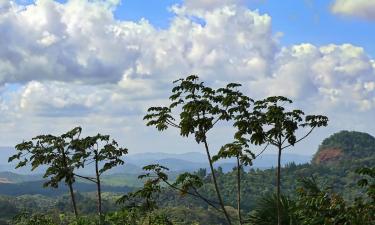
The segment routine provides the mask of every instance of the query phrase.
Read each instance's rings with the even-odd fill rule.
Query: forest
[[[151,106],[144,116],[146,126],[155,127],[159,133],[169,129],[177,130],[180,137],[195,140],[207,158],[207,168],[202,168],[193,172],[173,173],[163,164],[145,165],[136,185],[109,185],[107,173],[127,163],[123,157],[133,150],[121,145],[107,134],[82,137],[83,127],[78,126],[62,134],[42,134],[16,145],[14,155],[9,158],[9,162],[16,163],[16,168],[43,169],[43,179],[19,184],[0,184],[0,193],[9,193],[0,197],[0,224],[29,225],[39,224],[54,225],[92,225],[163,225],[172,224],[217,225],[373,225],[375,221],[375,138],[369,134],[355,131],[340,131],[326,138],[318,148],[310,163],[300,164],[292,163],[282,166],[281,160],[286,149],[293,149],[296,144],[300,145],[321,127],[329,126],[329,119],[323,115],[310,115],[299,109],[294,109],[292,100],[282,96],[273,96],[258,100],[242,94],[240,84],[231,83],[219,88],[208,87],[195,74],[174,81],[168,105]],[[233,128],[234,133],[228,133],[231,143],[221,143],[221,149],[212,149],[209,133],[224,124]],[[267,150],[274,151],[277,155],[276,167],[264,169],[252,168],[253,163]],[[225,171],[216,163],[230,158],[236,163],[231,171]],[[82,168],[93,170],[89,175],[79,173]],[[59,190],[50,193],[46,190]],[[256,146],[260,151],[253,151]]]

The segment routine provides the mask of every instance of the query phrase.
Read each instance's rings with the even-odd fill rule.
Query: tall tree
[[[45,187],[49,186],[57,189],[59,184],[63,180],[68,185],[72,203],[75,216],[77,217],[78,213],[74,191],[73,186],[75,179],[74,170],[79,162],[73,159],[72,155],[74,154],[72,143],[79,138],[82,130],[79,126],[60,136],[48,135],[40,135],[35,137],[30,141],[25,141],[15,146],[17,153],[9,158],[9,162],[15,160],[19,161],[16,167],[17,168],[23,167],[30,164],[32,166],[31,170],[34,170],[40,166],[48,166],[43,177],[50,179],[44,183]]]
[[[209,87],[205,86],[203,82],[200,82],[198,76],[192,75],[174,82],[176,85],[172,90],[172,95],[170,96],[171,104],[166,107],[153,107],[149,108],[148,113],[144,118],[147,122],[147,126],[155,126],[160,132],[170,127],[177,128],[180,132],[180,136],[187,137],[193,134],[196,142],[203,145],[206,153],[216,194],[219,205],[228,223],[232,224],[231,219],[226,209],[220,190],[214,168],[211,153],[208,142],[207,133],[212,130],[219,121],[227,121],[232,119],[231,110],[241,97],[244,101],[250,101],[247,97],[242,95],[236,88],[239,84],[228,84],[226,87],[215,90]],[[179,122],[173,115],[179,112]],[[190,180],[191,176],[184,176]]]
[[[72,147],[75,151],[73,158],[80,163],[77,167],[83,167],[89,164],[94,163],[95,167],[95,177],[91,177],[83,176],[75,173],[75,176],[86,179],[90,181],[95,183],[97,187],[97,209],[99,217],[102,218],[102,207],[101,184],[101,177],[103,173],[119,165],[123,165],[124,163],[122,157],[128,153],[128,149],[119,147],[117,142],[113,139],[111,140],[109,135],[104,135],[98,134],[96,135],[74,140],[72,143]]]
[[[245,145],[238,141],[228,144],[224,145],[219,151],[217,155],[213,156],[213,161],[216,161],[220,159],[236,157],[236,172],[237,194],[237,210],[239,222],[241,225],[243,224],[243,220],[241,212],[241,173],[243,173],[243,170],[244,166],[250,166],[252,165],[252,161],[255,157],[255,156]]]
[[[236,123],[238,130],[236,136],[239,140],[256,144],[264,144],[274,146],[276,147],[278,153],[277,166],[277,180],[276,184],[277,188],[277,205],[278,225],[281,225],[281,208],[280,204],[281,198],[281,155],[283,150],[296,144],[309,136],[315,128],[325,126],[327,126],[328,118],[321,115],[312,115],[304,116],[304,112],[298,109],[290,110],[286,109],[285,106],[292,103],[290,99],[280,96],[274,96],[255,102],[252,112],[247,115],[240,117]],[[296,132],[302,129],[306,129],[306,134],[298,138]]]

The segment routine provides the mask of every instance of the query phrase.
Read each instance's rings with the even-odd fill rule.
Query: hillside
[[[0,195],[14,196],[29,195],[57,196],[65,194],[68,192],[67,186],[63,184],[59,185],[59,188],[43,188],[43,181],[29,181],[31,182],[15,183],[4,183],[0,184]],[[101,189],[105,192],[120,193],[125,193],[133,190],[133,188],[125,186],[113,186],[103,185]],[[94,184],[77,182],[75,185],[75,189],[79,192],[92,192],[96,191],[96,185]]]
[[[365,133],[357,132],[341,131],[330,136],[321,143],[311,163],[298,164],[284,161],[284,165],[282,169],[282,191],[292,199],[296,199],[296,190],[300,184],[298,178],[315,176],[320,186],[325,187],[343,196],[345,200],[351,202],[359,196],[363,195],[363,190],[356,185],[360,177],[354,170],[365,165],[374,166],[374,137]],[[27,179],[32,180],[36,177],[15,174],[7,172],[0,174],[4,182],[0,186],[0,196],[0,205],[3,204],[3,208],[10,209],[2,214],[0,218],[12,218],[8,215],[16,215],[23,210],[23,206],[31,207],[37,212],[44,212],[48,208],[52,208],[58,212],[69,212],[71,208],[66,186],[62,184],[58,189],[42,188],[41,181],[22,182]],[[221,217],[210,210],[206,203],[188,195],[182,196],[173,189],[163,188],[155,200],[161,211],[166,211],[175,221],[184,221],[188,224],[198,218],[203,221],[212,221],[204,223],[208,225],[219,224]],[[275,192],[275,168],[260,169],[256,166],[242,171],[242,209],[246,212],[250,212],[255,209],[257,203],[261,197]],[[196,165],[204,165],[205,157],[200,153],[175,154],[155,153],[143,153],[126,156],[128,164],[135,168],[139,168],[148,163],[157,163],[166,164],[173,169],[190,169],[194,171],[194,167],[185,166],[185,164]],[[105,194],[105,208],[109,211],[119,210],[115,201],[121,193],[132,191],[135,187],[143,184],[138,180],[136,174],[123,173],[125,167],[118,167],[114,173],[103,176],[103,190]],[[229,161],[224,161],[218,164],[224,169],[217,171],[217,176],[225,204],[229,207],[235,207],[237,203],[237,197],[232,187],[236,182],[236,171],[232,169],[234,165]],[[94,184],[84,183],[80,180],[74,185],[78,193],[81,211],[87,214],[94,213],[96,209],[95,188]],[[200,189],[201,193],[213,200],[215,195],[212,188],[212,181],[207,169],[197,173],[203,180],[204,184]],[[265,155],[255,161],[272,165],[277,161],[275,155]],[[297,155],[286,154],[286,159],[296,161],[306,159]],[[336,159],[332,157],[328,160],[324,159],[326,151],[331,152],[338,152]],[[172,181],[179,172],[173,171],[169,177]],[[350,159],[350,163],[346,162]],[[213,221],[216,217],[217,221]]]
[[[312,162],[317,165],[322,164],[331,163],[335,163],[350,160],[365,160],[369,157],[375,156],[375,138],[369,134],[360,132],[352,131],[342,131],[332,135],[324,140],[323,141],[318,150],[314,156]]]
[[[299,165],[291,163],[282,168],[282,191],[293,197],[296,189],[299,184],[298,180],[303,177],[309,177],[314,176],[320,185],[327,187],[334,191],[343,195],[345,199],[352,201],[361,194],[357,184],[359,177],[355,170],[364,166],[374,166],[375,159],[374,138],[369,134],[358,132],[341,131],[330,136],[323,141],[319,147],[311,163],[307,163]],[[243,188],[243,208],[250,211],[255,207],[257,199],[267,194],[274,193],[275,189],[275,178],[276,170],[273,168],[263,170],[251,168],[250,171],[244,171],[242,175],[244,184]],[[204,208],[204,203],[198,201],[194,198],[182,198],[177,195],[173,195],[171,190],[162,197],[160,204],[167,206],[189,205],[194,204]],[[225,173],[218,172],[218,179],[222,187],[229,187],[236,182],[236,170]],[[232,188],[223,188],[222,193],[228,204],[235,207],[237,197]],[[205,179],[206,185],[202,188],[205,196],[214,196],[214,192],[210,187],[210,176],[206,174]],[[324,161],[327,149],[333,153],[340,148],[340,155],[336,158],[330,158],[330,160]],[[349,164],[347,160],[351,160]]]

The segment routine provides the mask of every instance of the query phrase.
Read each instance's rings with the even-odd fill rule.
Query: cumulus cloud
[[[333,4],[331,9],[333,13],[339,14],[347,16],[351,16],[358,17],[364,19],[371,20],[375,20],[375,1],[371,0],[354,0],[356,1],[350,0],[335,0],[334,4]]]
[[[199,74],[208,84],[216,86],[231,82],[241,82],[245,92],[256,99],[271,95],[284,95],[296,100],[297,104],[305,109],[320,110],[316,113],[356,112],[371,115],[375,110],[375,63],[362,48],[350,44],[317,46],[307,43],[284,47],[279,44],[278,37],[272,30],[272,20],[269,15],[250,10],[237,0],[219,1],[204,1],[186,0],[183,4],[170,7],[174,15],[168,28],[163,29],[155,27],[145,19],[138,21],[120,21],[115,19],[113,11],[119,1],[104,1],[71,0],[64,4],[49,0],[38,0],[33,5],[23,6],[0,0],[0,88],[0,119],[7,130],[14,130],[22,124],[25,128],[24,134],[67,129],[78,124],[86,126],[93,130],[104,128],[118,133],[125,132],[129,135],[143,134],[142,116],[149,106],[163,104],[170,90],[172,80],[190,74]]]
[[[169,76],[174,77],[191,72],[214,73],[213,68],[223,67],[226,73],[234,73],[245,76],[252,71],[264,75],[267,62],[271,60],[275,45],[271,32],[271,20],[269,16],[260,14],[235,5],[218,7],[203,14],[193,10],[186,10],[185,6],[175,6],[173,10],[176,15],[167,31],[157,29],[144,20],[138,22],[124,21],[118,21],[113,18],[112,8],[107,6],[100,1],[93,2],[76,0],[72,0],[65,4],[61,4],[50,0],[39,0],[33,5],[28,5],[21,11],[16,7],[11,7],[0,15],[0,32],[5,34],[0,40],[0,83],[13,82],[27,82],[35,79],[85,82],[86,83],[119,82],[130,77],[148,77],[163,74],[164,79]],[[193,20],[191,16],[198,17],[204,21],[205,25]]]
[[[332,107],[342,105],[349,107],[354,106],[361,110],[370,110],[375,108],[375,93],[373,87],[375,80],[375,68],[372,60],[365,52],[363,48],[357,47],[349,44],[337,45],[330,45],[318,47],[310,44],[302,44],[282,49],[276,57],[275,64],[272,77],[255,83],[255,88],[263,83],[267,88],[263,89],[265,95],[284,95],[302,101],[310,100],[310,103],[315,103],[320,105],[324,103]]]
[[[133,62],[136,51],[128,47],[132,41],[128,39],[128,45],[120,45],[110,26],[116,24],[110,7],[100,1],[91,2],[75,0],[62,4],[48,0],[37,0],[34,5],[29,5],[21,9],[15,6],[11,7],[0,15],[0,31],[3,35],[0,39],[0,83],[9,82],[27,82],[34,79],[41,80],[79,81],[92,82],[113,82],[119,80],[122,73],[122,67],[130,66],[128,62]],[[130,27],[134,23],[128,23]],[[129,31],[136,32],[134,29]]]

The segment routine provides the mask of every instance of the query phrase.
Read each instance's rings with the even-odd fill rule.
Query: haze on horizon
[[[77,126],[82,126],[85,135],[100,133],[111,135],[133,153],[144,152],[189,152],[202,150],[191,140],[180,138],[175,130],[160,134],[156,129],[146,127],[142,119],[148,107],[165,103],[170,93],[172,81],[190,74],[197,74],[209,85],[217,87],[233,81],[243,84],[242,90],[251,97],[257,99],[272,95],[283,95],[295,101],[294,106],[310,114],[325,114],[331,119],[327,128],[317,130],[308,140],[298,145],[292,153],[308,155],[313,154],[322,140],[333,133],[342,130],[353,130],[375,134],[375,47],[372,40],[375,35],[375,1],[358,0],[298,1],[286,0],[282,5],[276,0],[263,1],[259,0],[184,0],[151,1],[143,0],[59,0],[20,0],[16,1],[0,0],[0,146],[11,146],[39,134],[59,134]],[[211,137],[213,145],[219,146],[231,138],[227,135],[231,128],[223,124]]]

